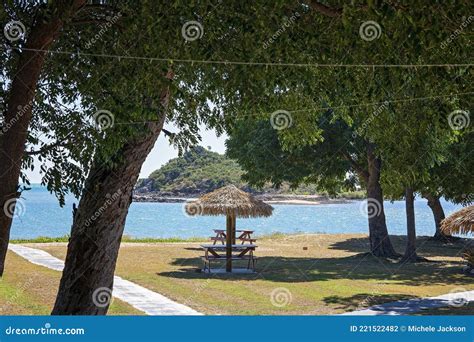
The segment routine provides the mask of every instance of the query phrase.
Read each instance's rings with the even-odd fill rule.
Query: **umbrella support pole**
[[[234,225],[235,227],[235,217],[231,216],[232,215],[227,215],[226,220],[226,272],[232,272],[232,244],[233,234],[235,230]]]

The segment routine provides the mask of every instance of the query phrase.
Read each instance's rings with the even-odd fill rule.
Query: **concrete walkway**
[[[115,275],[114,279],[113,296],[131,305],[135,308],[146,313],[148,315],[201,315],[200,313],[182,304],[177,303],[166,297]],[[52,269],[58,271],[62,271],[64,266],[64,262],[54,257],[45,251],[16,244],[10,244],[9,249],[20,256],[26,259],[31,263]]]
[[[474,291],[464,291],[462,292],[455,292],[435,297],[421,298],[412,299],[386,303],[370,307],[366,309],[350,312],[342,315],[403,315],[415,313],[427,309],[432,309],[450,306],[455,307],[459,307],[471,302],[474,302]]]

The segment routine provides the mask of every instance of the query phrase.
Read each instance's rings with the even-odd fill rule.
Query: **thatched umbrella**
[[[226,215],[226,256],[227,260],[226,265],[226,272],[232,272],[232,246],[235,242],[236,220],[237,217],[249,218],[252,217],[267,217],[272,215],[273,207],[255,198],[251,195],[239,189],[233,185],[229,185],[204,195],[194,201],[187,203],[185,207],[187,213],[191,215],[210,215],[214,216],[221,215]]]
[[[452,214],[446,218],[441,222],[441,230],[443,233],[456,234],[461,234],[474,233],[474,206],[468,206]]]

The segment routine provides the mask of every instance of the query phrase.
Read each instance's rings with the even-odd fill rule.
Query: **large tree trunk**
[[[440,197],[432,195],[433,194],[423,193],[423,197],[427,198],[427,204],[431,209],[434,217],[435,225],[435,231],[434,238],[441,240],[448,240],[451,236],[443,233],[442,233],[440,229],[442,220],[445,219],[445,214],[442,206],[440,201]]]
[[[383,197],[383,193],[380,181],[381,160],[375,156],[372,145],[367,148],[368,164],[367,193],[368,218],[370,247],[372,254],[378,257],[399,257],[399,255],[394,249],[390,240],[388,233],[384,211]]]
[[[54,315],[104,315],[108,312],[113,284],[113,278],[121,240],[129,207],[132,201],[132,192],[138,178],[143,163],[151,150],[161,131],[165,120],[165,113],[169,100],[169,90],[165,89],[161,99],[163,110],[160,114],[157,122],[146,123],[146,129],[140,136],[129,141],[121,149],[114,167],[102,167],[100,162],[95,162],[86,181],[84,190],[77,210],[74,216],[65,264],[55,304],[52,313]]]
[[[124,159],[122,164],[112,169],[101,167],[100,163],[96,163],[92,168],[86,182],[84,191],[74,218],[68,247],[67,255],[58,293],[52,314],[63,315],[103,315],[107,313],[109,301],[104,302],[104,298],[110,297],[113,286],[113,279],[118,253],[126,218],[132,199],[132,191],[136,183],[142,165],[160,133],[163,122],[150,125],[150,130],[142,140],[129,143],[121,149],[120,153]]]
[[[415,222],[414,199],[414,192],[412,188],[406,188],[405,191],[406,215],[407,225],[407,241],[405,253],[402,259],[402,262],[417,262],[418,258],[416,251],[416,231]]]
[[[38,81],[45,59],[45,52],[28,50],[26,49],[47,50],[58,36],[63,25],[64,19],[72,15],[85,4],[86,0],[69,0],[57,5],[57,14],[45,22],[40,18],[32,29],[21,55],[12,80],[3,127],[0,136],[0,276],[3,275],[10,234],[10,230],[16,201],[19,195],[19,180],[23,155],[28,134],[28,129],[32,114],[32,108]]]

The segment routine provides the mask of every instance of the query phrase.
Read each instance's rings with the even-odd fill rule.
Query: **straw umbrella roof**
[[[441,231],[445,233],[454,234],[461,234],[474,233],[474,206],[468,206],[452,214],[443,220],[441,224]]]
[[[238,189],[238,188],[233,185],[228,185],[202,196],[198,199],[187,203],[185,207],[186,212],[190,215],[214,215],[212,216],[223,215],[248,218],[251,217],[267,217],[272,215],[273,207],[255,198],[250,194]]]

